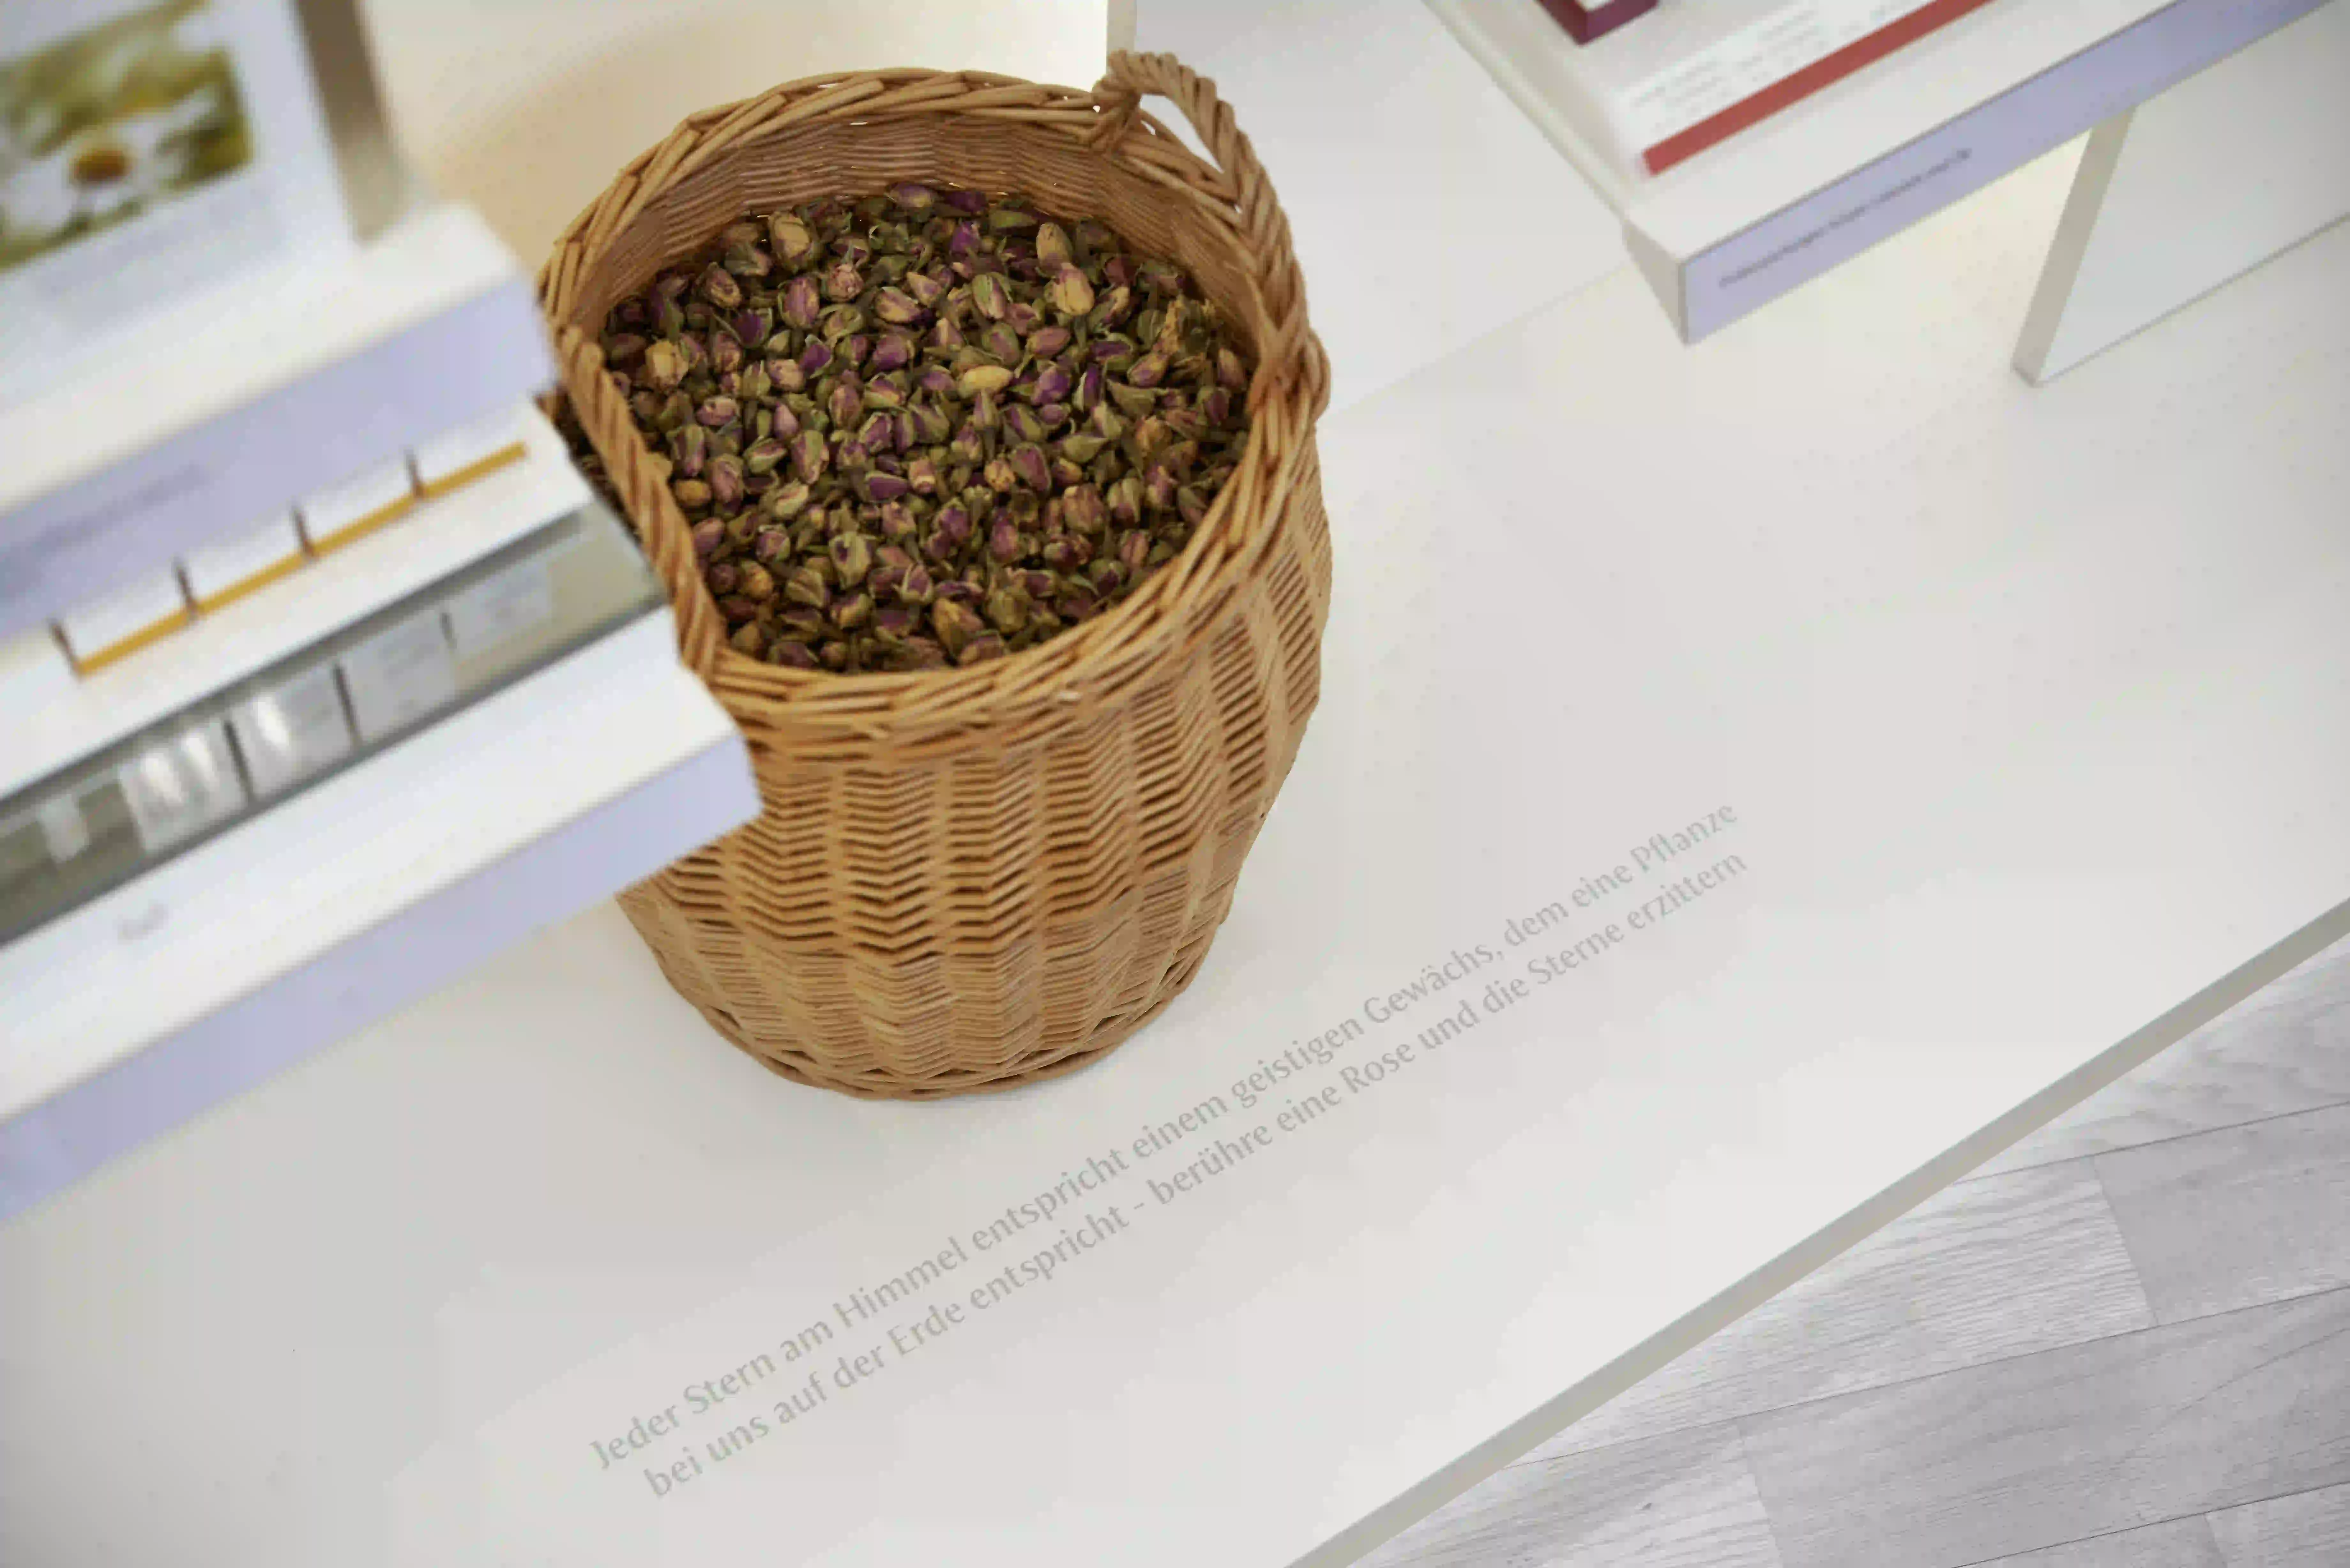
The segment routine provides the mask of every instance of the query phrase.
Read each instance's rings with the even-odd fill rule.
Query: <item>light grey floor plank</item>
[[[2158,1321],[2168,1323],[2350,1285],[2350,1105],[2251,1124],[2102,1156],[2095,1163]]]
[[[2336,1568],[2350,1563],[2350,1486],[2337,1486],[2241,1506],[2212,1514],[2209,1520],[2227,1568]]]
[[[1558,1435],[1529,1457],[1536,1460],[2146,1327],[2154,1321],[2101,1186],[2085,1161],[1959,1183]]]
[[[2197,1515],[2000,1559],[1977,1568],[2227,1568],[2205,1516]]]
[[[1740,1420],[1748,1457],[1786,1568],[1950,1568],[2350,1480],[2350,1293],[2338,1291],[2003,1361]]]
[[[1782,1568],[1736,1428],[1721,1426],[1506,1469],[1363,1559],[1365,1568]]]
[[[2350,1102],[2350,942],[2342,942],[2314,958],[2050,1125],[1985,1164],[1978,1175],[2010,1170]]]

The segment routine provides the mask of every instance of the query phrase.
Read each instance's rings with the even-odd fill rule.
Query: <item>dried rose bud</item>
[[[776,625],[785,634],[804,642],[812,642],[825,635],[826,622],[824,615],[817,610],[796,605],[791,605],[775,616]]]
[[[1060,224],[1047,221],[1039,225],[1035,241],[1035,255],[1040,265],[1049,271],[1055,271],[1075,260],[1069,234]]]
[[[713,597],[723,597],[735,592],[739,577],[739,567],[733,562],[720,561],[707,566],[703,574],[705,584]]]
[[[687,423],[669,432],[669,446],[674,465],[673,471],[679,477],[701,477],[710,452],[710,432],[698,423]]]
[[[821,434],[814,431],[804,431],[791,441],[791,453],[795,472],[800,479],[811,484],[823,475],[829,462],[829,452]]]
[[[1017,560],[1023,552],[1020,535],[1013,518],[1007,514],[1001,514],[994,518],[990,528],[987,544],[987,553],[993,561],[1006,565]]]
[[[762,657],[765,653],[768,640],[765,631],[755,622],[747,622],[736,628],[728,639],[729,645],[734,651],[754,658]]]
[[[998,457],[987,461],[983,471],[983,481],[988,488],[999,493],[1008,493],[1020,484],[1020,475],[1007,457]]]
[[[909,605],[927,605],[934,596],[935,585],[932,576],[927,567],[918,563],[906,568],[897,591],[900,600]]]
[[[1016,440],[1031,442],[1041,441],[1046,433],[1044,422],[1035,411],[1015,402],[1003,410],[1003,422]]]
[[[612,367],[625,366],[639,360],[647,347],[647,339],[640,335],[626,332],[616,332],[606,335],[601,343],[606,364]]]
[[[1045,540],[1038,551],[1039,558],[1054,571],[1066,572],[1080,568],[1091,558],[1092,549],[1087,539],[1080,535],[1072,534],[1060,535]]]
[[[866,500],[876,503],[883,503],[902,498],[910,488],[902,477],[879,471],[868,471],[860,475],[858,488]]]
[[[973,277],[971,286],[971,297],[973,306],[981,316],[991,321],[1002,321],[1012,301],[1003,277],[997,274],[982,272]]]
[[[941,193],[941,200],[943,204],[958,213],[972,214],[983,213],[988,206],[984,193],[974,190],[958,189]]]
[[[902,644],[920,624],[920,616],[914,608],[901,605],[889,605],[879,607],[873,612],[871,626],[875,636],[885,643],[894,645]]]
[[[642,384],[657,391],[667,392],[675,389],[688,372],[689,363],[684,352],[673,340],[662,339],[648,345],[643,353],[639,377]]]
[[[1215,370],[1218,386],[1234,391],[1244,391],[1248,384],[1248,375],[1239,354],[1230,348],[1220,348],[1216,353]]]
[[[971,638],[956,659],[959,665],[967,666],[1006,656],[1008,649],[1003,638],[993,632],[987,632]]]
[[[706,562],[714,555],[725,537],[723,525],[713,517],[698,523],[692,526],[691,537],[697,558]]]
[[[717,607],[723,616],[731,626],[754,619],[760,612],[756,603],[738,594],[731,594],[717,599]]]
[[[816,241],[807,225],[795,216],[788,213],[778,213],[768,221],[768,237],[777,258],[786,265],[796,266],[806,260],[816,248]]]
[[[743,470],[749,474],[764,474],[776,470],[788,455],[788,446],[785,441],[771,436],[755,441],[742,453],[741,462]]]
[[[1133,296],[1127,287],[1119,286],[1098,294],[1087,317],[1088,326],[1097,333],[1115,327],[1128,318],[1133,307]]]
[[[1120,524],[1130,525],[1140,522],[1141,485],[1139,477],[1129,473],[1122,477],[1110,486],[1105,497],[1112,519]]]
[[[744,297],[741,283],[723,266],[712,264],[703,269],[696,285],[696,293],[712,306],[730,311],[741,305]]]
[[[703,400],[695,410],[695,419],[706,428],[714,429],[734,422],[740,417],[740,407],[736,399],[726,397],[712,397]]]
[[[1117,558],[1125,568],[1130,579],[1139,575],[1146,563],[1151,541],[1149,535],[1140,530],[1129,530],[1120,535],[1117,546]]]
[[[931,607],[930,617],[931,627],[950,656],[959,656],[973,639],[983,634],[985,628],[976,613],[954,598],[941,597],[935,600]]]
[[[957,504],[951,504],[941,509],[933,523],[934,536],[943,540],[957,553],[971,541],[974,524],[966,507]]]
[[[991,231],[1001,234],[1033,229],[1038,226],[1039,219],[1036,214],[1018,206],[1007,204],[989,207],[986,213],[986,223]]]
[[[744,460],[733,454],[721,454],[711,459],[707,466],[707,476],[713,504],[722,509],[732,511],[742,505],[744,491]]]
[[[915,344],[910,337],[901,332],[885,333],[875,344],[868,362],[868,368],[878,372],[896,371],[910,364],[915,357]]]
[[[769,649],[766,656],[770,663],[782,667],[810,670],[821,668],[820,660],[805,643],[785,639],[777,639]]]
[[[827,554],[837,572],[839,584],[845,587],[853,587],[864,581],[872,565],[873,548],[869,540],[861,533],[836,536],[827,541]]]
[[[688,511],[704,510],[709,506],[712,497],[710,486],[702,480],[685,479],[675,482],[671,486],[672,495],[680,506]]]
[[[827,411],[835,428],[845,430],[854,425],[864,410],[860,387],[854,377],[844,377],[834,385],[827,402]]]
[[[798,368],[807,377],[815,378],[832,366],[835,355],[830,345],[819,339],[811,339],[804,348],[798,358]]]
[[[1135,388],[1157,388],[1164,379],[1168,369],[1168,356],[1155,349],[1138,359],[1127,372],[1127,381]]]
[[[791,601],[821,611],[827,607],[830,599],[830,593],[824,577],[813,566],[803,566],[790,574],[783,587],[784,596]]]
[[[764,601],[774,597],[776,591],[776,585],[772,575],[764,566],[754,562],[743,564],[740,568],[736,589],[741,595],[756,602]]]
[[[983,431],[1000,428],[1003,422],[1001,408],[992,389],[981,388],[974,392],[965,422],[969,430]]]
[[[856,362],[848,351],[848,340],[857,337],[867,324],[864,313],[854,304],[829,305],[819,317],[816,331],[826,342],[834,346],[837,358],[847,358],[850,363]]]
[[[854,301],[865,287],[862,275],[855,262],[842,260],[834,264],[827,272],[823,287],[826,297],[837,303]]]
[[[1057,364],[1047,361],[1039,370],[1035,381],[1027,391],[1027,400],[1033,404],[1057,402],[1072,394],[1074,384],[1072,378]]]
[[[1075,266],[1064,265],[1055,275],[1048,290],[1048,296],[1055,308],[1066,317],[1084,317],[1096,305],[1096,292],[1082,272]]]
[[[1078,485],[1062,494],[1064,520],[1071,530],[1079,535],[1098,535],[1107,525],[1108,511],[1104,497],[1093,485]]]
[[[874,607],[873,600],[868,594],[858,591],[847,593],[834,602],[828,613],[832,624],[844,630],[854,629],[865,624],[871,617]]]
[[[1138,419],[1145,417],[1156,410],[1159,396],[1155,390],[1112,381],[1108,387],[1112,402],[1128,417]]]
[[[895,286],[886,286],[879,291],[874,301],[874,313],[881,321],[896,325],[916,324],[921,321],[927,313],[924,307],[908,293]]]
[[[780,526],[771,525],[759,528],[754,537],[752,547],[754,557],[764,565],[773,567],[786,565],[792,550],[792,543],[788,531]]]
[[[878,454],[894,451],[897,445],[895,422],[890,413],[885,410],[876,410],[858,427],[855,440],[861,450],[869,454]]]
[[[1031,489],[1040,493],[1049,490],[1051,483],[1049,463],[1041,449],[1034,444],[1024,443],[1010,453],[1009,461],[1020,480]]]
[[[792,279],[784,291],[778,303],[782,318],[792,327],[806,331],[815,326],[821,309],[818,286],[814,276],[804,274]]]
[[[795,480],[778,484],[766,497],[764,506],[768,514],[780,521],[787,521],[799,515],[808,505],[812,493],[808,483]]]

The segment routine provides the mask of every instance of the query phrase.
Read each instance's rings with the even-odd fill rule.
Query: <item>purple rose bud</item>
[[[868,368],[878,372],[885,372],[903,369],[915,358],[916,348],[912,338],[900,331],[884,334],[875,344],[867,363]]]
[[[792,541],[788,530],[779,525],[767,525],[757,530],[753,542],[754,554],[762,563],[773,566],[780,563],[787,562],[792,551]]]
[[[834,426],[844,431],[852,426],[863,412],[863,401],[859,386],[855,378],[846,376],[835,384],[827,404],[827,410]]]
[[[901,281],[905,289],[917,303],[926,308],[936,307],[948,293],[949,285],[931,274],[910,271]]]
[[[772,435],[754,442],[743,452],[741,462],[746,473],[762,474],[775,471],[789,453],[785,440]]]
[[[892,186],[888,192],[891,201],[900,209],[910,213],[920,213],[928,212],[937,200],[936,192],[930,187],[919,183],[906,182]]]
[[[979,254],[981,242],[977,224],[968,222],[959,223],[947,243],[945,253],[955,261],[967,261]]]
[[[999,428],[1002,423],[1002,414],[993,391],[981,388],[973,396],[966,423],[970,429],[985,431]]]
[[[695,417],[699,423],[709,429],[716,429],[734,422],[740,416],[740,406],[736,400],[729,397],[714,396],[703,400],[696,409]]]
[[[988,556],[995,562],[1007,565],[1016,560],[1022,553],[1022,541],[1014,519],[1006,513],[999,513],[991,524],[987,544]]]
[[[944,367],[933,364],[925,366],[919,374],[916,383],[920,389],[934,395],[947,394],[955,391],[957,383],[955,377]]]
[[[731,511],[741,505],[744,492],[745,460],[732,454],[722,454],[710,459],[707,469],[707,477],[714,506]]]
[[[1034,410],[1015,403],[1005,408],[1003,415],[1005,426],[1016,440],[1032,442],[1042,441],[1046,434],[1043,421]]]
[[[704,574],[705,582],[713,597],[722,597],[734,593],[739,575],[738,566],[732,562],[717,562],[707,566]]]
[[[861,333],[852,333],[837,341],[837,362],[853,368],[863,366],[870,353],[873,339],[868,336]]]
[[[700,296],[714,307],[730,311],[742,305],[744,296],[739,280],[722,266],[712,264],[705,268],[698,280],[696,290]]]
[[[818,287],[814,276],[803,275],[793,279],[785,289],[780,304],[782,317],[790,326],[805,330],[814,327],[821,309]]]
[[[966,340],[959,326],[951,318],[941,317],[931,325],[931,345],[942,352],[959,349],[965,346]]]
[[[1073,379],[1057,364],[1047,361],[1039,369],[1035,381],[1027,392],[1027,400],[1033,404],[1059,401],[1070,396],[1074,388]]]
[[[898,325],[919,323],[926,315],[926,310],[912,296],[896,286],[886,286],[878,292],[874,304],[875,314],[882,321]]]
[[[1096,292],[1082,272],[1075,266],[1064,265],[1055,275],[1048,291],[1053,306],[1067,317],[1085,317],[1096,305]]]
[[[705,561],[713,556],[725,538],[723,524],[716,519],[712,518],[694,524],[691,536],[697,558]]]
[[[644,351],[648,340],[640,335],[626,332],[615,332],[606,336],[601,343],[607,366],[625,366],[635,362]]]
[[[835,263],[827,272],[823,286],[826,298],[837,303],[854,301],[865,287],[862,275],[854,261],[843,260]]]
[[[874,610],[871,625],[876,637],[885,642],[894,644],[902,643],[919,624],[918,611],[905,605],[886,605]]]
[[[1002,276],[993,273],[981,273],[973,277],[971,286],[973,307],[984,317],[992,321],[1003,321],[1011,303],[1009,295]]]
[[[796,481],[788,481],[777,485],[766,497],[764,506],[768,514],[781,521],[787,521],[799,515],[808,506],[812,493],[807,483]]]
[[[822,435],[816,431],[804,431],[790,442],[794,470],[799,479],[811,484],[824,473],[829,462],[829,453]]]
[[[957,431],[948,445],[948,454],[951,461],[964,464],[974,464],[983,461],[986,455],[985,433],[967,423],[962,429]]]
[[[973,525],[969,511],[958,504],[951,504],[941,509],[934,522],[933,535],[958,551],[970,542]]]
[[[767,655],[769,662],[781,667],[814,671],[821,667],[819,660],[813,651],[803,643],[782,639],[772,645]]]
[[[1040,359],[1049,359],[1061,353],[1073,340],[1067,328],[1058,326],[1045,326],[1038,328],[1028,335],[1024,347],[1029,354]]]
[[[961,213],[978,214],[986,212],[987,201],[984,193],[974,190],[959,190],[944,192],[940,198],[943,204]]]
[[[806,384],[806,377],[795,358],[770,358],[763,364],[772,387],[777,392],[795,392],[804,390]]]
[[[861,490],[866,499],[879,503],[897,500],[908,493],[910,487],[902,477],[878,471],[868,471],[862,475]]]
[[[1090,559],[1092,552],[1087,540],[1080,535],[1067,534],[1046,539],[1040,547],[1039,556],[1045,565],[1055,571],[1066,572],[1080,568]]]
[[[1042,493],[1051,488],[1050,464],[1041,448],[1030,442],[1016,447],[1010,455],[1010,461],[1020,480],[1031,489]]]
[[[798,368],[806,377],[816,377],[831,366],[834,358],[833,351],[829,345],[819,339],[811,339],[803,349],[798,358]]]
[[[894,451],[896,446],[894,419],[887,410],[877,410],[867,417],[858,431],[856,440],[860,448],[868,454],[878,454]]]
[[[1127,381],[1135,388],[1157,388],[1164,379],[1169,366],[1168,356],[1154,350],[1139,358],[1129,369],[1127,374]]]
[[[776,403],[769,411],[772,421],[768,433],[777,439],[787,441],[800,432],[801,421],[798,416],[787,404]]]
[[[834,536],[827,543],[827,551],[843,587],[853,587],[864,582],[873,564],[873,549],[870,542],[862,533]]]
[[[688,478],[699,477],[702,472],[710,449],[709,431],[698,423],[688,423],[671,432],[669,442],[672,457],[674,476]]]
[[[1099,491],[1092,485],[1080,485],[1069,489],[1062,497],[1064,520],[1071,530],[1082,535],[1099,535],[1107,525],[1107,507]]]

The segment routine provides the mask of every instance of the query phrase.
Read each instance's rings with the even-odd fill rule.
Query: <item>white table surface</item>
[[[2068,169],[2037,165],[1693,350],[1679,345],[1628,272],[1545,307],[1326,420],[1321,440],[1339,559],[1322,708],[1201,976],[1161,1021],[1097,1069],[1016,1094],[920,1106],[861,1104],[779,1083],[703,1028],[610,909],[573,921],[0,1231],[0,1560],[30,1563],[1062,1563],[1278,1564],[1338,1559],[1584,1411],[2338,932],[2350,888],[2350,457],[2334,439],[2350,408],[2350,232],[2336,230],[2042,391],[2005,367]],[[879,1335],[858,1327],[608,1472],[590,1447],[822,1320],[852,1287],[896,1273],[1117,1147],[1133,1168],[1084,1200],[1129,1229],[786,1427],[773,1402]],[[1363,1095],[1333,1076],[1432,1023],[1433,1004],[1378,1026],[1244,1113],[1231,1086],[1257,1064],[1481,942],[1501,955],[1453,999],[1528,969],[1502,932],[1649,836],[1730,805],[1738,819],[1692,866],[1738,854],[1745,872]],[[1327,1080],[1340,1107],[1165,1205],[1136,1132],[1221,1093],[1228,1137]],[[660,1498],[640,1471],[759,1410],[770,1431]],[[1552,952],[1659,894],[1647,875],[1543,944]],[[627,82],[584,24],[567,44],[577,81]],[[617,163],[660,125],[611,132]]]

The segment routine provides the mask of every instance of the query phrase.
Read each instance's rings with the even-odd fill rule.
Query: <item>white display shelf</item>
[[[104,1161],[372,1021],[546,924],[608,896],[756,813],[758,801],[741,739],[714,701],[676,660],[669,615],[659,609],[0,950],[0,1218],[37,1201]]]
[[[519,420],[528,455],[446,495],[423,502],[391,525],[301,566],[296,573],[194,622],[130,658],[19,708],[5,709],[11,730],[8,748],[0,756],[0,797],[141,727],[158,722],[186,705],[486,555],[593,498],[553,428],[533,411]]]
[[[433,202],[411,211],[372,242],[302,270],[274,269],[158,310],[134,337],[140,348],[66,365],[39,395],[6,410],[7,462],[0,463],[0,640],[291,506],[296,499],[547,388],[555,367],[526,275],[479,218],[461,205]]]
[[[2337,229],[2043,390],[2018,382],[1998,340],[2030,295],[2065,170],[2047,162],[1937,218],[1695,355],[1663,332],[1628,272],[1545,306],[1319,427],[1337,572],[1318,711],[1199,978],[1164,1014],[1096,1066],[1020,1092],[918,1105],[861,1102],[785,1084],[714,1035],[613,909],[568,922],[336,1052],[0,1227],[9,1392],[0,1409],[0,1559],[108,1568],[166,1560],[646,1568],[730,1559],[870,1568],[920,1563],[1262,1568],[1336,1563],[1542,1439],[2226,1006],[2350,923],[2350,543],[2339,524],[2350,395],[2349,232]],[[1358,1094],[1345,1082],[1507,979],[1526,995]],[[1693,857],[1575,900],[1652,836],[1731,806],[1739,821]],[[1115,1206],[1127,1225],[982,1312],[967,1295]],[[968,1255],[879,1323],[836,1314],[949,1246]],[[1163,1204],[1152,1188],[1262,1122],[1275,1136]],[[1482,943],[1498,953],[1433,1006],[1387,1002]],[[1245,1105],[1236,1086],[1353,1020],[1362,1030]],[[1674,884],[1734,853],[1746,867],[1608,943]],[[692,1413],[687,1390],[718,1384],[767,1355],[756,1397]],[[886,1333],[952,1299],[963,1320],[901,1356]],[[645,1475],[692,1444],[702,1471],[660,1495]],[[703,1449],[756,1414],[767,1431],[721,1463]],[[1503,932],[1556,902],[1568,919],[1529,947]],[[691,1424],[631,1449],[632,1426],[673,1406]],[[879,1345],[883,1371],[836,1387],[838,1363]],[[1073,1192],[1049,1225],[1018,1212],[1067,1179]],[[826,1393],[812,1417],[776,1416],[815,1373]],[[1331,1093],[1336,1107],[1294,1130],[1276,1119]]]
[[[1996,0],[1655,178],[1635,179],[1593,141],[1575,72],[1578,50],[1604,51],[1637,36],[1645,19],[1588,47],[1576,45],[1534,0],[1426,0],[1469,51],[1620,215],[1633,257],[1685,340],[1700,339],[2042,154],[2319,6],[2324,0]]]

